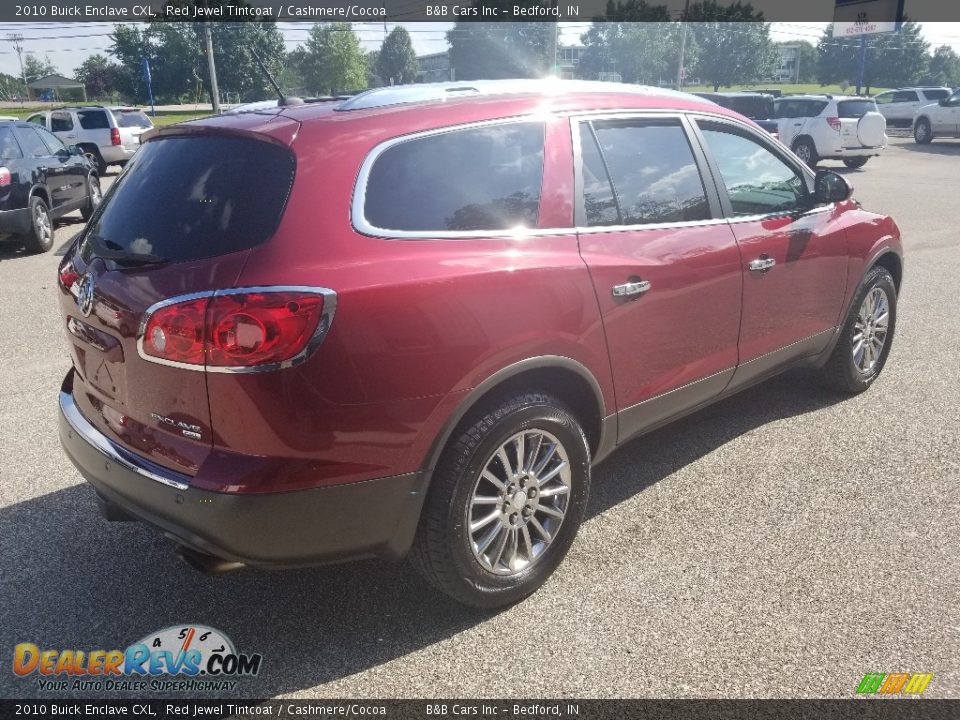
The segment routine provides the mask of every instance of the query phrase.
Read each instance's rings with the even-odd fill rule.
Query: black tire
[[[888,270],[879,266],[873,268],[866,276],[855,294],[838,342],[831,355],[821,372],[824,381],[827,386],[840,392],[855,394],[865,391],[879,375],[885,364],[893,341],[896,323],[897,293],[894,281]],[[875,289],[879,289],[887,297],[888,317],[882,347],[873,364],[869,368],[861,369],[854,360],[854,349],[858,336],[863,336],[858,326],[861,307],[867,297]]]
[[[930,123],[925,117],[918,120],[914,126],[914,139],[917,144],[929,144],[933,139],[933,135]]]
[[[97,147],[93,145],[84,145],[83,148],[84,155],[93,163],[99,176],[103,176],[107,173],[108,166]]]
[[[464,604],[481,608],[497,608],[518,602],[535,591],[546,581],[563,559],[572,543],[583,518],[589,493],[591,459],[587,440],[577,420],[558,399],[543,393],[518,394],[488,406],[470,417],[445,448],[435,471],[410,556],[413,566],[433,586]],[[496,574],[482,565],[475,552],[469,529],[471,502],[476,484],[497,450],[515,435],[524,431],[546,431],[559,441],[569,461],[570,481],[565,515],[548,544],[527,566],[510,574]],[[526,525],[530,537],[537,538],[533,525]],[[503,512],[507,515],[508,500],[504,499]],[[521,532],[517,530],[517,542],[519,547]],[[512,462],[516,463],[516,450]]]
[[[855,158],[847,158],[843,160],[843,161],[847,168],[855,169],[863,167],[867,162],[869,158],[865,157],[859,157]]]
[[[816,148],[812,141],[807,138],[799,138],[793,145],[792,150],[804,163],[813,168],[817,165],[819,158]]]
[[[102,201],[102,192],[100,186],[99,179],[95,174],[91,173],[88,177],[87,195],[88,199],[87,203],[81,209],[81,215],[84,221],[88,221]]]
[[[28,252],[41,253],[49,251],[53,244],[54,229],[52,217],[45,201],[37,196],[32,196],[28,206],[30,211],[31,225],[29,232],[23,238],[23,245]]]

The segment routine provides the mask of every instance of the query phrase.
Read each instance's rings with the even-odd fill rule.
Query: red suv
[[[863,392],[880,373],[891,347],[902,267],[899,231],[892,219],[861,209],[840,174],[811,171],[782,145],[742,116],[689,95],[623,85],[508,81],[383,88],[344,101],[290,105],[155,130],[117,180],[60,267],[60,304],[74,363],[60,391],[61,439],[68,455],[95,489],[107,518],[144,520],[176,541],[185,560],[208,571],[235,566],[296,566],[370,556],[410,557],[432,584],[465,603],[490,607],[518,601],[542,584],[567,553],[584,515],[592,466],[631,438],[797,364],[819,365],[828,383],[844,392]]]

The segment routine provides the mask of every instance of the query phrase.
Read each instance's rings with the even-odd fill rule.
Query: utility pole
[[[23,46],[23,42],[24,38],[22,34],[18,33],[11,33],[7,35],[7,39],[11,42],[18,56],[21,71],[21,75],[24,85],[24,93],[28,92],[26,77],[22,58]],[[22,108],[24,103],[24,102],[22,94],[20,98]]]
[[[204,25],[206,50],[211,87],[213,113],[219,116],[220,112],[219,91],[218,87],[212,41],[212,35],[210,23],[206,22]]]
[[[684,72],[684,65],[685,47],[687,27],[686,26],[686,20],[689,9],[689,0],[686,0],[685,6],[681,20],[681,38],[677,76],[676,88],[679,92],[682,88]]]

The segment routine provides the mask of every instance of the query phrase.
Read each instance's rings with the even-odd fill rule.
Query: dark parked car
[[[542,584],[564,557],[584,516],[593,466],[631,438],[797,364],[819,366],[828,385],[848,393],[865,391],[880,374],[891,346],[902,267],[899,231],[892,219],[860,208],[843,177],[825,170],[816,175],[777,142],[731,111],[685,94],[603,83],[497,82],[382,88],[338,103],[284,107],[175,125],[152,132],[60,265],[60,301],[73,362],[59,393],[61,438],[67,453],[94,488],[108,519],[141,519],[177,541],[182,557],[207,571],[239,566],[296,566],[369,556],[410,557],[430,583],[464,602],[492,608],[519,600]]]
[[[774,99],[772,95],[755,92],[742,92],[708,93],[696,93],[696,95],[739,113],[752,120],[765,130],[776,137],[778,129],[778,124],[775,120]]]
[[[51,133],[30,123],[5,121],[0,123],[0,236],[13,236],[22,241],[28,251],[45,252],[51,248],[53,243],[54,220],[69,212],[79,209],[85,220],[89,218],[101,201],[99,180],[96,171],[80,150],[75,148],[69,149]]]

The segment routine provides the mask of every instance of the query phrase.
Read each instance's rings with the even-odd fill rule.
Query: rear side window
[[[919,100],[916,91],[898,91],[894,93],[892,102],[896,103],[909,102],[915,102]]]
[[[54,132],[64,132],[73,130],[73,121],[69,114],[60,113],[51,115],[51,130]]]
[[[925,90],[924,94],[928,100],[936,101],[949,97],[950,93],[948,90],[938,89],[934,89],[932,90]]]
[[[43,128],[38,128],[35,129],[47,147],[50,154],[56,154],[59,152],[66,152],[67,149],[64,143],[58,138],[50,132]]]
[[[80,111],[77,113],[81,127],[88,130],[101,129],[109,129],[110,126],[105,112],[101,110],[93,110],[89,111]]]
[[[523,122],[460,130],[404,141],[388,148],[376,159],[369,173],[364,200],[364,218],[377,229],[426,233],[449,231],[495,231],[521,227],[537,227],[543,167],[544,123]]]
[[[685,133],[678,121],[660,121],[616,120],[584,123],[581,127],[584,197],[587,224],[591,226],[610,225],[636,225],[704,220],[711,217],[701,177]],[[611,199],[615,201],[615,208],[610,207]]]
[[[838,102],[838,117],[843,118],[859,118],[868,112],[872,111],[877,112],[877,106],[871,98],[870,100],[847,100]]]
[[[34,128],[22,127],[15,127],[15,134],[24,153],[27,157],[44,157],[52,154]]]
[[[0,159],[6,160],[13,159],[19,159],[23,157],[21,150],[14,137],[12,130],[8,127],[2,127],[0,130]]]
[[[114,117],[118,127],[127,128],[133,127],[136,128],[152,127],[150,120],[142,111],[114,111]]]
[[[255,139],[221,136],[172,136],[151,141],[144,144],[115,183],[88,231],[105,247],[137,255],[155,255],[174,262],[217,256],[251,248],[267,240],[279,224],[294,177],[295,159],[288,149]]]

